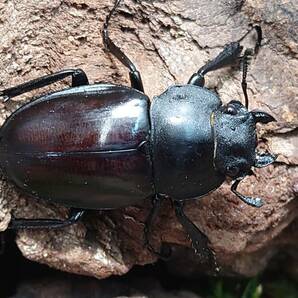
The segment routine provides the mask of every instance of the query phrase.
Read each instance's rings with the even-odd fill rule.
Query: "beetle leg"
[[[142,81],[140,73],[134,64],[118,46],[110,39],[108,30],[110,18],[111,18],[116,9],[119,5],[121,1],[122,0],[116,0],[114,6],[110,11],[106,18],[103,28],[102,34],[103,40],[103,42],[105,46],[123,65],[129,69],[129,74],[132,88],[133,88],[142,92],[144,92],[143,84]]]
[[[261,198],[255,198],[247,196],[241,194],[236,190],[239,184],[242,179],[241,178],[236,180],[235,181],[232,185],[231,189],[234,194],[244,202],[249,205],[259,208],[260,207],[264,204]]]
[[[208,72],[234,64],[238,61],[239,56],[242,50],[242,47],[239,42],[233,42],[229,44],[228,44],[224,47],[223,51],[218,54],[214,59],[210,61],[198,70],[198,72],[194,73],[190,79],[189,78],[188,84],[196,85],[202,87],[203,87],[205,83],[205,79],[204,77]]]
[[[214,256],[211,250],[209,249],[208,244],[208,240],[207,236],[200,231],[194,224],[185,214],[183,208],[184,210],[184,203],[181,201],[175,200],[174,202],[175,212],[178,219],[188,235],[192,243],[192,245],[196,253],[197,254],[201,256],[202,258],[207,260],[214,259]]]
[[[23,229],[53,229],[62,228],[73,224],[80,220],[85,212],[85,210],[72,208],[70,212],[69,216],[66,220],[54,219],[12,219],[8,227],[8,229],[16,229],[14,230]]]
[[[144,244],[150,252],[154,254],[163,259],[169,259],[171,253],[170,249],[166,251],[162,250],[158,252],[154,248],[151,244],[149,239],[152,232],[151,228],[157,216],[160,209],[163,198],[157,194],[152,199],[152,207],[148,216],[145,222],[144,231]]]
[[[254,53],[257,53],[261,44],[262,36],[261,26],[256,25],[251,28],[246,34],[237,41],[228,44],[224,47],[223,51],[218,54],[214,59],[210,61],[198,70],[198,72],[194,73],[190,79],[189,78],[188,84],[196,85],[202,87],[204,86],[205,80],[204,76],[209,72],[228,66],[235,64],[238,62],[243,48],[240,44],[240,40],[241,41],[254,29],[257,33],[257,39]]]
[[[89,84],[88,79],[84,71],[80,69],[69,69],[61,71],[35,79],[17,86],[0,91],[0,96],[4,97],[4,102],[5,102],[14,97],[33,90],[44,87],[51,84],[64,79],[70,76],[72,77],[72,87],[80,86]]]

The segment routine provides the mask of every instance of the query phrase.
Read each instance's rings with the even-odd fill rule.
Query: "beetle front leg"
[[[257,53],[261,44],[262,34],[261,27],[256,25],[251,28],[248,32],[237,41],[228,44],[224,47],[223,51],[218,54],[215,58],[208,62],[195,73],[191,77],[188,82],[188,84],[196,85],[202,87],[204,86],[205,82],[205,76],[208,72],[212,71],[228,66],[238,63],[243,48],[239,43],[253,30],[255,30],[257,34],[257,39],[255,47],[255,54]],[[246,78],[246,73],[245,76]]]
[[[263,206],[264,203],[263,203],[262,199],[258,198],[255,198],[247,196],[241,194],[236,190],[238,186],[242,179],[237,179],[232,185],[231,189],[234,194],[244,202],[249,205],[255,207],[259,208],[259,207]]]
[[[77,222],[81,219],[85,212],[84,210],[72,208],[71,210],[68,218],[64,220],[56,219],[43,219],[45,218],[39,219],[12,219],[8,227],[8,229],[18,230],[19,229],[54,229],[63,228],[73,224]]]
[[[208,239],[206,235],[201,232],[189,218],[185,215],[184,210],[184,203],[181,201],[175,200],[174,202],[175,212],[178,219],[181,224],[188,235],[190,239],[195,252],[203,258],[209,261],[214,258],[214,256],[211,250],[209,249],[208,244]]]
[[[221,53],[198,70],[198,72],[194,73],[190,79],[189,78],[188,84],[196,85],[202,87],[204,86],[205,82],[205,76],[208,72],[231,65],[237,62],[242,49],[239,42],[233,42],[231,43],[226,45]]]
[[[72,80],[72,87],[87,85],[89,84],[88,79],[84,71],[80,69],[70,69],[61,71],[35,79],[17,86],[0,91],[0,96],[2,96],[5,102],[14,97],[33,90],[41,88],[64,79],[67,77],[71,76]]]
[[[116,9],[119,5],[121,1],[122,0],[116,0],[114,5],[107,16],[104,24],[102,33],[103,41],[103,42],[105,46],[123,65],[129,69],[129,74],[131,83],[131,87],[142,92],[144,92],[143,84],[142,81],[140,73],[134,64],[118,46],[113,42],[109,36],[109,32],[108,28],[109,26],[109,22]]]
[[[149,251],[159,257],[163,259],[169,259],[170,255],[171,255],[171,251],[164,251],[162,250],[158,252],[154,248],[149,241],[152,230],[151,228],[157,216],[161,206],[161,203],[163,199],[163,197],[157,194],[152,199],[152,207],[146,219],[144,229],[144,240],[145,240],[144,244]]]

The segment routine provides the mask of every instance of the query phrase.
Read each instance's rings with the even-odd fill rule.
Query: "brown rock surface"
[[[257,57],[252,62],[248,77],[250,108],[261,108],[277,117],[277,123],[260,127],[261,146],[268,147],[279,156],[276,164],[265,169],[255,170],[256,175],[248,178],[241,185],[241,191],[248,194],[263,197],[266,205],[258,210],[244,204],[230,192],[228,183],[203,199],[187,203],[186,211],[190,217],[208,236],[223,274],[231,273],[253,275],[263,269],[271,258],[280,251],[296,251],[297,259],[298,235],[298,207],[297,194],[298,190],[297,119],[297,65],[297,6],[294,1],[236,0],[209,1],[205,0],[141,1],[125,0],[112,24],[111,35],[117,44],[135,61],[142,74],[146,92],[151,98],[173,84],[186,82],[192,73],[220,51],[226,43],[237,39],[247,30],[248,24],[257,22],[262,25],[265,41]],[[103,50],[100,31],[104,18],[113,1],[87,0],[21,0],[0,2],[0,87],[12,86],[42,75],[66,68],[80,67],[86,71],[91,82],[111,82],[128,84],[127,71],[111,56]],[[18,233],[17,242],[22,252],[28,258],[67,271],[103,278],[115,274],[124,274],[134,265],[154,262],[156,258],[143,248],[143,224],[150,203],[141,208],[135,207],[105,212],[91,212],[82,222],[59,231],[23,231]],[[155,227],[153,238],[157,247],[161,241],[177,245],[176,253],[170,264],[174,270],[183,267],[183,272],[190,274],[202,269],[199,259],[188,249],[189,243],[184,232],[175,218],[170,204],[166,203]],[[0,211],[0,231],[6,230],[12,209],[16,217],[66,217],[67,209],[30,199],[18,194],[12,186],[5,182],[1,182]],[[207,75],[207,87],[216,88],[224,102],[242,97],[239,72],[229,68]],[[13,110],[41,91],[16,98],[5,106],[1,103],[2,122]],[[42,90],[42,92],[63,86],[58,84]]]

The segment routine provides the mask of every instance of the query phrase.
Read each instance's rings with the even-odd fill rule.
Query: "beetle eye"
[[[235,166],[229,166],[228,168],[227,166],[226,173],[227,175],[231,177],[235,177],[237,176],[239,172],[239,168]]]
[[[225,111],[226,113],[232,115],[236,115],[237,113],[237,109],[232,105],[228,105]]]

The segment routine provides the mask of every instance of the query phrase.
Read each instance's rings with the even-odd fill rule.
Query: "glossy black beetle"
[[[133,205],[141,202],[145,198],[152,199],[153,206],[145,225],[145,237],[148,248],[156,253],[149,242],[149,230],[160,206],[162,198],[168,197],[173,200],[177,217],[191,239],[194,248],[199,252],[204,254],[207,238],[186,216],[183,211],[183,203],[187,199],[200,197],[219,187],[227,176],[233,178],[232,190],[242,201],[259,208],[262,204],[261,199],[244,196],[235,190],[239,183],[245,176],[251,174],[251,167],[264,167],[275,161],[274,156],[268,153],[257,154],[256,122],[267,123],[275,119],[268,114],[260,111],[248,111],[248,99],[246,89],[246,77],[249,56],[257,52],[261,44],[262,32],[260,26],[254,26],[239,40],[226,45],[220,54],[201,68],[192,76],[187,85],[172,86],[160,96],[155,97],[150,107],[149,99],[144,93],[141,77],[135,66],[129,59],[111,40],[108,33],[108,26],[111,16],[121,1],[117,0],[106,19],[103,30],[103,41],[108,50],[129,69],[131,87],[108,84],[89,85],[86,74],[80,69],[63,71],[36,79],[15,87],[0,91],[6,102],[11,98],[71,76],[73,81],[71,88],[42,96],[18,109],[7,119],[0,131],[0,165],[7,178],[28,195],[72,207],[68,220],[40,219],[13,219],[9,225],[10,229],[35,228],[60,228],[76,222],[89,209],[110,209]],[[232,101],[224,106],[216,94],[204,88],[204,77],[208,72],[233,64],[240,60],[243,67],[242,87],[245,98],[245,106],[238,101]],[[255,49],[247,49],[241,57],[243,48],[239,43],[252,30],[256,30],[257,38]]]

